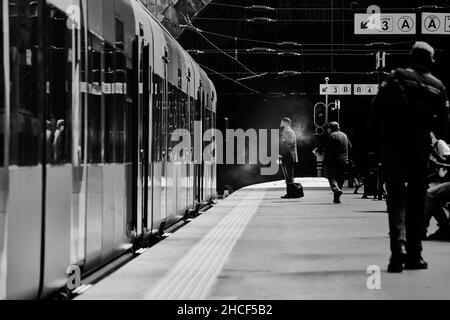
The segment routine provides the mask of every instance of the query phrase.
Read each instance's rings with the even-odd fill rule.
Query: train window
[[[116,99],[115,90],[115,77],[116,70],[115,61],[115,51],[113,47],[108,44],[105,44],[105,48],[104,57],[105,61],[104,72],[104,80],[103,89],[105,105],[105,130],[104,134],[105,140],[105,163],[114,163],[116,159],[115,155],[117,134],[116,125],[117,116],[115,104]]]
[[[29,166],[36,165],[40,162],[42,145],[40,134],[42,128],[43,90],[41,77],[43,73],[41,61],[42,39],[39,35],[42,31],[40,22],[41,18],[35,12],[34,4],[27,1],[10,1],[10,81],[11,85],[10,92],[10,164],[22,166]]]
[[[125,138],[124,136],[126,154],[125,155],[127,164],[128,163],[132,162],[132,158],[134,153],[133,145],[131,141],[133,134],[134,123],[132,113],[134,101],[133,100],[133,90],[130,89],[133,88],[134,74],[133,70],[128,66],[131,64],[129,59],[127,62],[126,81],[126,85],[124,89],[124,95],[126,98],[126,103],[124,107],[125,108],[124,113],[126,119],[124,122],[126,126],[125,130]]]
[[[189,97],[190,101],[189,106],[189,118],[190,122],[191,140],[193,142],[194,140],[194,120],[195,122],[194,113],[194,99],[193,97]],[[190,158],[191,162],[193,159],[194,151],[193,144],[192,142],[191,145],[191,149],[190,154],[191,152],[191,160]]]
[[[118,90],[115,90],[115,95],[116,135],[115,144],[116,142],[115,155],[115,162],[120,163],[124,163],[126,160],[126,154],[127,130],[128,127],[126,118],[128,113],[126,107],[126,82],[127,78],[126,71],[126,58],[123,52],[119,51],[116,51],[115,58],[116,69],[115,72],[115,85]]]
[[[162,157],[163,144],[162,133],[162,123],[163,119],[162,108],[162,80],[159,76],[155,74],[153,78],[153,141],[152,145],[153,149],[152,154],[152,161],[157,162],[161,161]]]
[[[171,132],[172,133],[175,129],[176,109],[176,94],[175,87],[170,83],[169,82],[168,103],[168,131],[169,135],[165,136],[168,142],[168,157],[170,156],[172,148],[174,144],[169,137]],[[170,161],[170,159],[167,160]]]
[[[72,42],[72,33],[66,26],[67,19],[66,14],[54,8],[50,7],[49,11],[48,22],[49,27],[48,38],[49,43],[48,52],[48,81],[49,86],[48,97],[48,108],[46,114],[46,155],[48,163],[57,164],[63,164],[71,161],[70,154],[71,146],[71,114],[72,110],[71,105],[72,79],[72,61],[76,59],[72,55],[76,52],[71,48]]]
[[[124,25],[122,21],[118,18],[116,16],[115,20],[116,38],[116,48],[120,50],[124,50]]]
[[[102,144],[103,140],[102,127],[102,107],[103,101],[102,96],[103,68],[103,42],[98,38],[92,34],[90,34],[90,62],[89,60],[90,68],[89,83],[90,89],[88,115],[88,163],[103,163],[102,154]]]
[[[180,69],[178,69],[178,88],[181,89],[182,87],[182,70]]]

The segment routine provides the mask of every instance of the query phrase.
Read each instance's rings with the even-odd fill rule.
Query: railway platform
[[[385,201],[366,200],[348,190],[343,197],[341,205],[332,204],[332,195],[325,179],[300,179],[305,187],[305,198],[298,200],[282,200],[284,189],[282,181],[252,186],[239,190],[190,223],[92,287],[76,299],[86,300],[109,299],[159,300],[174,299],[193,300],[197,299],[228,300],[301,299],[450,299],[450,273],[450,242],[424,242],[424,258],[430,263],[430,271],[406,271],[401,274],[387,274],[386,269],[388,258],[388,231]],[[379,275],[379,287],[368,286],[368,280],[377,266],[381,271]]]

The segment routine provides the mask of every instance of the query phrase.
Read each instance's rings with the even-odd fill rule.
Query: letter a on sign
[[[422,13],[422,34],[438,34],[440,35],[445,34],[450,35],[450,13]]]
[[[432,33],[436,32],[440,27],[440,20],[437,16],[433,15],[430,15],[424,19],[424,27],[426,32]]]

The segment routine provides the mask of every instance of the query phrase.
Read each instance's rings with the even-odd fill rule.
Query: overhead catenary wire
[[[353,11],[355,12],[362,11],[366,12],[367,8],[361,7],[362,8],[352,7],[346,7],[348,8],[342,7],[280,7],[258,6],[247,6],[237,5],[215,2],[211,2],[208,6],[218,6],[227,7],[245,10],[266,10],[270,11],[274,10],[285,11],[331,11],[329,10],[338,11]],[[424,9],[423,7],[409,8],[404,8],[386,7],[382,10],[387,11],[405,10],[414,11]],[[450,6],[433,6],[433,9],[446,9],[450,8]]]
[[[256,76],[258,75],[241,62],[235,57],[225,52],[214,43],[201,33],[200,30],[193,25],[189,17],[180,12],[175,6],[171,0],[169,0],[169,4],[180,14],[182,15],[190,28],[191,29],[195,30],[202,38],[217,50],[221,52],[226,56],[237,63],[243,68],[254,75]]]
[[[278,42],[247,38],[235,36],[236,35],[230,35],[209,31],[200,29],[193,26],[188,25],[187,28],[189,29],[193,29],[197,32],[203,33],[225,38],[247,42],[251,42],[279,46],[287,45],[304,47],[307,46],[345,46],[356,46],[365,47],[377,45],[384,46],[389,46],[406,44],[410,44],[415,42],[415,40],[404,41],[394,42],[381,42],[363,43],[359,44],[355,43],[307,43],[285,42]]]
[[[238,85],[254,93],[258,94],[263,95],[262,93],[258,91],[239,82],[229,77],[222,73],[212,69],[202,64],[199,64],[199,66],[207,70],[208,71],[210,71],[210,73],[215,74]]]

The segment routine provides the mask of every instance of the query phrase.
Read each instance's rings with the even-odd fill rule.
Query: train
[[[77,266],[84,277],[124,254],[135,250],[148,237],[159,235],[216,196],[216,165],[214,160],[195,162],[193,156],[195,148],[202,150],[207,141],[192,138],[202,145],[187,145],[176,158],[172,152],[177,142],[170,138],[174,129],[184,129],[194,135],[194,127],[200,123],[202,133],[215,128],[217,119],[217,94],[213,83],[205,72],[139,0],[6,0],[1,3],[0,23],[3,29],[1,36],[0,149],[0,299],[43,299],[66,286],[70,267]]]

